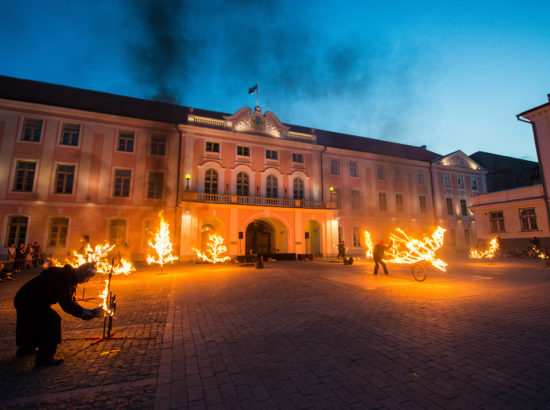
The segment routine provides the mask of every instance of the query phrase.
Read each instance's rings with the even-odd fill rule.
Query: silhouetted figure
[[[95,266],[89,262],[75,269],[69,265],[62,267],[53,267],[45,270],[21,287],[14,298],[14,305],[17,311],[16,337],[17,357],[35,353],[37,347],[36,366],[48,366],[60,364],[64,359],[53,358],[58,345],[61,341],[61,318],[50,306],[58,302],[64,311],[83,320],[88,320],[101,315],[101,308],[91,309],[86,309],[75,302],[74,295],[78,284],[87,282],[95,273]]]
[[[374,274],[374,275],[378,275],[379,265],[382,265],[385,274],[388,275],[388,271],[385,262],[383,261],[385,250],[388,248],[385,244],[384,240],[380,240],[375,246],[373,250],[373,259],[375,263]]]

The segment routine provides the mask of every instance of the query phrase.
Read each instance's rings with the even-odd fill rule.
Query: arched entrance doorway
[[[313,220],[309,220],[306,225],[306,230],[305,228],[306,236],[305,242],[306,246],[306,254],[312,254],[318,256],[321,254],[321,228],[318,222]]]
[[[277,220],[272,218],[259,218],[250,223],[246,228],[245,239],[245,251],[247,255],[254,254],[263,256],[283,253],[287,253],[287,231],[283,224]]]

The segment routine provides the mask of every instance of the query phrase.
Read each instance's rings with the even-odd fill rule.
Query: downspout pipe
[[[182,142],[182,133],[178,127],[178,125],[176,122],[175,127],[179,135],[178,146],[177,173],[176,192],[176,198],[174,206],[175,208],[175,214],[174,228],[176,235],[176,241],[178,252],[178,262],[180,258],[180,252],[181,242],[180,244],[181,236],[181,227],[178,222],[181,220],[181,216],[178,217],[178,212],[180,200],[180,184],[181,176],[180,177],[181,170],[181,164]]]
[[[548,190],[545,178],[544,168],[543,163],[541,160],[540,149],[537,131],[536,124],[535,122],[522,118],[520,113],[516,117],[518,121],[524,122],[530,124],[532,127],[534,137],[535,145],[537,156],[539,169],[543,191],[544,200],[547,213],[547,220],[549,230],[550,232],[550,207],[549,203]]]
[[[432,197],[433,209],[434,224],[437,225],[437,215],[436,200],[434,188],[433,174],[432,169],[433,162],[431,160],[429,165],[430,177],[430,184]]]
[[[320,177],[321,181],[321,201],[325,202],[324,201],[324,184],[323,179],[324,181],[323,174],[323,153],[327,150],[327,146],[323,146],[323,150],[321,151],[320,152],[320,165],[321,173]]]

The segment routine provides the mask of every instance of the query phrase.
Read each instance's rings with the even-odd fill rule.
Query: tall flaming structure
[[[172,244],[170,240],[170,235],[169,224],[163,219],[163,211],[159,212],[160,223],[153,240],[148,242],[148,245],[156,251],[156,257],[152,255],[147,254],[147,263],[150,264],[154,263],[159,264],[162,272],[163,265],[167,263],[172,263],[179,258],[176,256],[172,255]]]
[[[413,264],[424,261],[430,263],[439,270],[445,271],[447,266],[446,262],[436,258],[436,251],[442,247],[444,242],[444,235],[445,229],[438,226],[431,236],[427,236],[421,239],[411,238],[400,228],[396,228],[396,233],[392,233],[389,238],[392,242],[391,248],[387,251],[390,257],[386,262],[406,264]]]
[[[486,251],[482,251],[477,249],[470,249],[470,253],[469,257],[473,259],[492,259],[495,257],[496,253],[499,248],[499,246],[497,236],[490,241],[489,247]]]
[[[373,257],[373,244],[372,240],[371,235],[368,231],[364,231],[365,252],[365,255],[367,259],[372,259]]]

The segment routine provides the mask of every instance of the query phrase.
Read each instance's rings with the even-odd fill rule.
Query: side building
[[[415,234],[426,233],[439,224],[447,229],[447,243],[458,249],[468,248],[477,237],[475,220],[469,209],[473,195],[486,192],[485,169],[460,151],[443,156],[420,147],[383,141],[282,123],[274,113],[244,107],[233,114],[222,113],[7,77],[0,77],[0,153],[3,159],[0,166],[0,215],[4,254],[11,243],[39,242],[47,253],[62,255],[87,243],[110,241],[139,261],[148,251],[147,242],[162,210],[171,227],[176,252],[182,261],[194,258],[193,248],[204,248],[210,234],[217,233],[224,237],[230,255],[258,254],[281,258],[291,258],[307,254],[327,256],[336,254],[339,241],[344,241],[349,254],[363,255],[363,233],[366,229],[378,240],[398,226]]]

